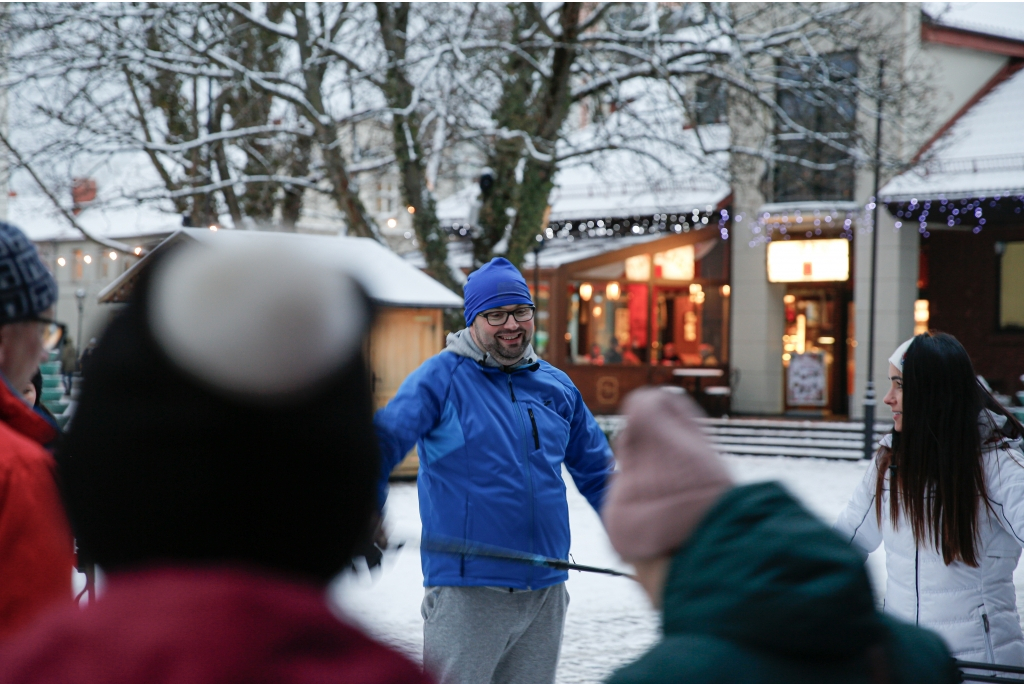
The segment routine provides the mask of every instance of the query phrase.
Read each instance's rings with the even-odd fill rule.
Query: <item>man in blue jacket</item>
[[[562,463],[593,508],[600,511],[613,463],[609,444],[567,375],[535,356],[531,343],[534,330],[534,307],[525,279],[510,261],[498,257],[471,274],[464,288],[466,328],[448,336],[446,349],[423,364],[405,380],[395,397],[374,416],[382,457],[382,502],[388,474],[415,443],[420,459],[418,486],[424,540],[454,540],[502,547],[567,560],[571,538]],[[425,596],[423,602],[425,666],[444,682],[554,682],[568,600],[566,572],[486,558],[422,551]]]

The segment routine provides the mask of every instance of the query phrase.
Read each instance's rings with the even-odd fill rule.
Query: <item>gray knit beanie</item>
[[[8,223],[0,222],[0,325],[30,319],[44,311],[56,301],[58,293],[57,283],[40,258],[36,248],[20,229]]]

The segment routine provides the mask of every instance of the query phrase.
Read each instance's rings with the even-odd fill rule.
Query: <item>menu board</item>
[[[827,402],[827,380],[825,355],[821,352],[810,352],[802,354],[792,354],[788,367],[786,383],[787,391],[787,403],[791,406],[825,406]]]

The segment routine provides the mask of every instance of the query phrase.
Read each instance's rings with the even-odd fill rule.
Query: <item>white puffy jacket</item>
[[[878,525],[875,507],[877,468],[870,467],[833,529],[867,555],[884,542],[888,577],[883,611],[900,619],[934,630],[945,640],[954,657],[963,660],[1024,666],[1024,639],[1018,614],[1013,576],[1024,542],[1024,455],[1020,450],[1020,441],[1009,441],[1001,432],[1007,418],[987,411],[979,417],[984,451],[983,458],[988,497],[993,511],[983,505],[979,513],[978,568],[973,568],[959,561],[946,566],[940,552],[929,545],[917,546],[905,517],[896,531],[889,517],[889,472],[885,474],[882,497],[882,526]],[[881,442],[891,448],[891,434]]]

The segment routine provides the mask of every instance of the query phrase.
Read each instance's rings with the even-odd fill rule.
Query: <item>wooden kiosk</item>
[[[311,254],[357,279],[378,307],[375,322],[366,342],[373,386],[375,409],[384,406],[395,394],[402,381],[426,359],[444,348],[442,313],[444,309],[463,307],[464,300],[378,242],[365,238],[232,230],[182,229],[166,239],[141,260],[101,292],[98,297],[100,303],[114,304],[128,302],[138,276],[153,256],[185,240],[203,244],[242,245],[263,240],[293,241]],[[395,477],[415,477],[419,465],[415,450],[393,471]]]

